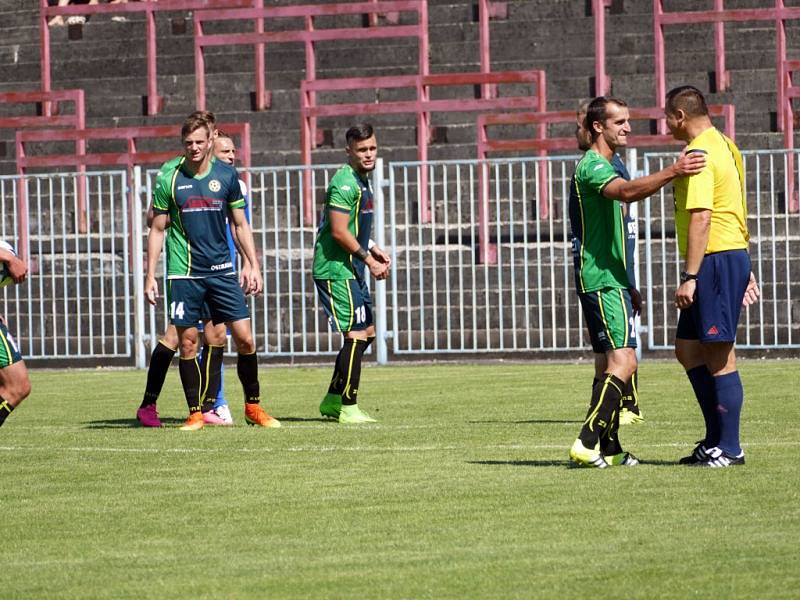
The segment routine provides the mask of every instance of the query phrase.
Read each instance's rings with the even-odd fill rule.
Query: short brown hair
[[[181,133],[182,140],[195,131],[201,128],[205,128],[209,138],[212,136],[213,130],[213,125],[209,123],[209,121],[198,113],[193,113],[187,117],[182,126]]]
[[[685,85],[674,88],[667,93],[665,108],[666,112],[673,115],[680,109],[690,118],[709,115],[708,108],[704,96],[695,86]]]

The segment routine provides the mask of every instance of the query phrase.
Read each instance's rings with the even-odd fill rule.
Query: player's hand
[[[690,279],[680,285],[675,294],[675,306],[681,310],[688,308],[693,304],[694,298],[696,291],[696,280]]]
[[[145,297],[148,302],[152,305],[157,305],[157,298],[159,297],[158,290],[158,286],[155,278],[151,276],[147,276],[145,281],[144,292]]]
[[[252,268],[248,263],[243,266],[240,275],[240,285],[246,296],[247,295],[259,295],[263,290],[263,279],[259,270]]]
[[[16,284],[19,284],[25,281],[28,271],[27,264],[17,257],[14,257],[7,261],[8,272]]]
[[[700,173],[704,168],[706,164],[706,154],[703,152],[693,151],[687,152],[685,148],[676,161],[673,166],[677,176],[690,176]]]
[[[756,303],[760,296],[760,289],[753,273],[751,272],[749,281],[743,297],[742,304],[743,307],[747,307]]]
[[[633,310],[635,315],[641,314],[642,300],[641,294],[637,288],[631,287],[629,290]]]
[[[391,264],[391,259],[389,255],[382,249],[376,245],[373,245],[369,252],[375,259],[386,267],[385,275],[384,275],[383,279],[388,277]]]
[[[376,280],[383,280],[387,278],[389,265],[387,263],[381,262],[371,254],[367,258],[365,262],[371,273]]]

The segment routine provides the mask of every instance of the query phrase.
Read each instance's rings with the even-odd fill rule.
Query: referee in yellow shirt
[[[674,180],[675,224],[683,267],[674,301],[680,312],[676,336],[676,356],[686,371],[703,414],[706,428],[705,437],[690,455],[681,459],[679,463],[710,467],[725,467],[744,464],[744,456],[739,439],[739,425],[743,399],[743,386],[737,370],[734,346],[741,307],[754,301],[758,293],[748,254],[749,238],[742,157],[734,142],[715,128],[710,120],[705,100],[700,91],[690,85],[672,89],[666,96],[666,122],[674,138],[688,142],[687,152],[702,152],[707,156],[706,168],[699,174]]]

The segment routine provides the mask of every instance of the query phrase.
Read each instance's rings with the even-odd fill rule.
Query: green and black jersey
[[[364,263],[351,255],[332,237],[329,215],[331,211],[341,212],[349,215],[349,231],[356,238],[363,249],[367,251],[372,228],[373,212],[373,196],[368,178],[359,175],[349,164],[340,168],[333,177],[327,189],[326,199],[317,234],[314,251],[313,278],[321,280],[345,280],[364,277]]]
[[[184,158],[180,157],[163,164],[157,176],[153,200],[154,214],[169,214],[171,224],[167,236],[167,274],[169,278],[206,277],[213,275],[234,273],[234,268],[227,242],[227,215],[229,210],[246,207],[235,168],[213,158],[207,171],[193,176],[184,169]]]
[[[627,271],[625,246],[627,235],[620,202],[604,197],[602,191],[608,183],[621,176],[610,162],[593,150],[588,150],[577,166],[571,184],[569,212],[573,241],[573,254],[577,292],[584,293],[609,288],[628,289],[631,285]]]

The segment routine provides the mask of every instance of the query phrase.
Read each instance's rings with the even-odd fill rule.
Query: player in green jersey
[[[625,258],[629,281],[631,286],[629,290],[634,316],[641,312],[641,295],[636,286],[634,266],[634,257],[636,241],[636,221],[631,217],[628,205],[622,203],[623,217],[623,225],[625,229],[626,240],[625,247]],[[638,368],[630,379],[624,392],[619,415],[620,425],[639,423],[644,420],[639,404],[638,381]],[[576,129],[575,134],[579,149],[584,152],[590,148],[592,143],[591,135],[585,126],[586,111],[590,101],[585,101],[580,104],[576,113]],[[593,345],[595,371],[592,388],[599,383],[607,369],[607,362],[605,351],[602,347]],[[611,163],[617,173],[625,180],[630,180],[630,174],[618,154],[614,153]],[[573,185],[571,192],[575,190]]]
[[[164,242],[167,218],[170,224],[167,246],[167,271],[170,299],[170,321],[177,327],[180,355],[180,375],[190,414],[182,429],[195,431],[203,428],[201,370],[197,358],[198,335],[197,322],[201,318],[205,302],[214,324],[225,323],[230,330],[238,351],[237,371],[245,394],[245,418],[249,424],[277,428],[281,424],[261,409],[257,359],[245,294],[262,292],[264,282],[258,269],[252,233],[244,213],[244,201],[235,168],[215,159],[210,152],[213,141],[212,132],[205,119],[192,115],[184,122],[181,133],[184,149],[183,160],[158,178],[153,203],[154,217],[148,238],[147,274],[144,291],[149,302],[154,305],[159,292],[154,272]],[[227,219],[232,222],[240,247],[247,260],[243,265],[238,280],[229,252],[226,235]]]
[[[373,209],[373,198],[368,175],[375,167],[377,155],[377,142],[372,126],[367,123],[349,128],[346,133],[346,149],[348,163],[337,171],[329,185],[315,243],[313,267],[313,275],[321,303],[329,318],[331,328],[342,333],[344,341],[335,363],[333,376],[327,393],[320,406],[321,415],[339,419],[340,423],[365,423],[375,421],[357,406],[357,398],[363,354],[375,337],[371,300],[365,278],[365,268],[378,280],[388,277],[391,260],[387,254],[370,241]]]
[[[677,177],[699,173],[706,162],[702,156],[682,153],[676,163],[656,173],[633,180],[624,180],[610,163],[617,148],[625,145],[630,132],[629,113],[626,103],[619,99],[598,97],[588,104],[584,127],[591,133],[592,144],[578,164],[572,180],[569,211],[572,231],[576,286],[594,347],[604,349],[607,367],[600,381],[594,386],[587,415],[578,437],[570,450],[570,459],[577,465],[603,468],[612,465],[636,465],[638,461],[632,454],[623,451],[616,436],[619,423],[619,408],[626,384],[637,369],[636,346],[630,290],[631,284],[626,267],[625,232],[621,205],[615,199],[627,203],[644,199]]]
[[[8,416],[30,393],[31,387],[27,369],[16,343],[9,331],[4,318],[0,316],[0,426],[2,426]],[[0,262],[5,263],[9,275],[16,284],[22,283],[26,279],[28,270],[26,265],[15,253],[8,249],[0,247]]]

